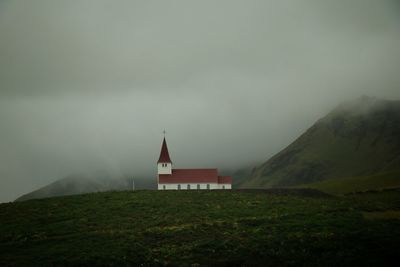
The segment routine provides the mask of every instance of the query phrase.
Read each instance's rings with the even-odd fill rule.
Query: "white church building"
[[[172,162],[170,158],[165,136],[162,145],[159,159],[157,163],[158,177],[158,190],[199,190],[203,189],[207,190],[222,189],[232,189],[232,176],[218,176],[218,169],[214,168],[206,169],[173,169]]]

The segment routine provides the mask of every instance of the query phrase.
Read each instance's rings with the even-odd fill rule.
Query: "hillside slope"
[[[32,199],[46,198],[50,197],[71,195],[95,192],[114,191],[132,190],[132,177],[111,177],[107,175],[97,173],[96,175],[72,175],[54,182],[48,185],[26,194],[15,200],[18,201],[22,201]],[[156,180],[145,179],[141,178],[135,178],[135,189],[156,189]]]
[[[331,194],[340,195],[352,193],[362,192],[366,192],[372,190],[383,190],[396,188],[400,188],[400,171],[394,171],[396,172],[382,173],[366,176],[347,177],[330,179],[313,183],[295,186],[297,188],[310,188],[315,189]]]
[[[386,101],[367,97],[363,97],[355,101],[344,103],[318,121],[302,135],[286,148],[260,166],[254,169],[247,179],[239,186],[243,187],[266,187],[287,186],[311,183],[333,178],[356,176],[364,176],[400,170],[400,101]]]

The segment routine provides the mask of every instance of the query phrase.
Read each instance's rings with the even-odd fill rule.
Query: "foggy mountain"
[[[196,0],[148,0],[87,0],[83,1],[25,0],[0,0],[0,266],[61,266],[216,265],[283,266],[287,265],[380,266],[398,259],[399,229],[400,170],[400,0],[394,0]],[[202,169],[217,168],[219,176],[232,176],[232,190],[208,191],[158,191],[158,160],[163,139],[167,141],[173,168],[189,170],[172,172],[170,182],[176,178],[176,189],[198,189],[190,184],[182,188],[183,182],[211,181]],[[212,178],[222,190],[230,178],[217,178],[213,170]]]
[[[251,166],[234,171],[224,171],[225,173],[233,176],[233,188],[287,186],[312,183],[333,178],[341,178],[349,176],[363,176],[389,172],[400,169],[400,101],[389,101],[365,96],[355,100],[343,103],[317,122],[296,140],[286,148],[258,167]],[[40,198],[87,193],[94,192],[132,190],[132,177],[125,176],[115,177],[105,172],[98,172],[91,175],[71,175],[18,198],[17,201]],[[156,179],[147,179],[135,178],[135,189],[156,189]]]
[[[155,163],[162,139],[162,131],[166,129],[172,160],[177,168],[202,168],[215,167],[221,170],[237,170],[247,166],[255,166],[282,150],[324,114],[343,101],[365,95],[394,100],[400,98],[400,3],[395,0],[337,0],[333,1],[299,0],[268,0],[138,1],[116,0],[56,1],[50,0],[22,1],[0,0],[0,203],[11,201],[22,195],[74,174],[90,174],[103,169],[112,177],[122,177],[126,173],[141,177],[156,177]]]
[[[318,121],[294,142],[260,166],[255,168],[246,179],[242,178],[241,187],[277,187],[311,183],[332,178],[339,178],[351,176],[364,176],[400,170],[400,101],[388,101],[367,97],[363,97],[353,101],[347,102],[340,105],[326,116]]]
[[[32,199],[46,198],[50,197],[71,195],[87,193],[110,191],[117,191],[132,190],[133,185],[132,178],[127,176],[123,177],[111,177],[108,175],[98,173],[91,175],[72,175],[52,183],[39,189],[19,197],[16,201],[22,201]],[[152,179],[134,178],[135,189],[156,189],[156,179]]]

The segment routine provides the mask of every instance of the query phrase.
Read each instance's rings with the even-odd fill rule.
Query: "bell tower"
[[[170,158],[166,141],[165,136],[165,130],[164,133],[164,137],[162,145],[159,159],[157,163],[158,170],[158,174],[164,174],[171,175],[172,173],[172,162]]]

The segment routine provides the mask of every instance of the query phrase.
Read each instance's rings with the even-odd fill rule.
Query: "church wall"
[[[172,164],[170,163],[159,163],[157,164],[158,170],[158,174],[172,174]],[[165,164],[167,166],[162,166]]]
[[[158,184],[158,190],[163,190],[163,186],[165,185],[165,190],[177,190],[178,188],[178,183],[170,183],[166,184]],[[190,185],[190,190],[197,190],[197,183],[191,183],[189,184],[185,183],[181,183],[181,189],[179,190],[188,190],[186,186]],[[220,189],[224,188],[222,186],[222,184],[210,183],[210,190]],[[200,183],[200,189],[204,189],[207,190],[207,184]],[[231,185],[230,184],[226,184],[225,187],[225,189],[231,189]]]
[[[219,187],[218,189],[228,189],[232,189],[232,188],[231,184],[218,184],[218,188]]]

